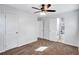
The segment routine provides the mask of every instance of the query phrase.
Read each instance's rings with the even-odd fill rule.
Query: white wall
[[[79,19],[78,18],[79,14],[78,16],[79,12],[78,10],[75,11],[73,11],[61,14],[59,17],[63,17],[65,22],[65,32],[64,43],[70,44],[75,46],[79,46],[77,43],[78,43],[78,38],[79,40],[78,36],[79,38],[78,31],[79,31],[78,28],[79,23],[78,22]]]
[[[19,15],[19,25],[18,23],[19,30],[18,28],[19,34],[19,39],[18,37],[19,41],[18,39],[19,44],[17,45],[19,45],[23,44],[24,46],[24,44],[32,42],[37,40],[38,34],[38,23],[37,18],[36,18],[31,15],[29,15],[25,13],[19,13],[18,17]]]
[[[0,5],[1,9],[0,7],[0,52],[13,48],[21,46],[25,44],[26,44],[36,41],[38,36],[38,23],[37,18],[32,16],[32,15],[27,14],[27,12],[24,12],[20,10],[14,8],[4,5]],[[17,32],[19,33],[16,33]]]
[[[49,24],[49,31],[50,29],[49,34],[49,40],[56,41],[57,40],[56,37],[57,37],[55,33],[56,33],[56,28],[57,24],[56,26],[56,21],[55,21],[57,17],[62,18],[64,18],[65,25],[65,29],[64,40],[63,40],[65,44],[71,44],[69,45],[79,46],[79,42],[78,44],[79,40],[79,11],[77,10],[73,10],[75,11],[66,12],[61,14],[57,14],[48,16],[46,16],[47,18],[45,19],[51,21],[49,22],[50,26]],[[43,19],[42,17],[41,19]],[[47,35],[46,33],[45,35]],[[48,28],[47,27],[47,29],[48,29]]]
[[[55,18],[50,18],[49,21],[49,40],[53,41],[57,41],[57,19]]]

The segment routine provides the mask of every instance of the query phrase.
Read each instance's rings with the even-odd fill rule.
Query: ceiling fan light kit
[[[46,13],[44,12],[40,12],[40,15],[46,15]]]

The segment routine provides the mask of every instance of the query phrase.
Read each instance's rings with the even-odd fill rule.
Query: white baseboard
[[[34,42],[38,40],[32,40],[26,43],[21,44],[16,47],[13,48],[15,48],[28,44]],[[0,53],[4,52],[8,50],[11,50],[9,49],[5,50],[0,51]],[[11,49],[13,49],[12,47]]]
[[[16,47],[18,47],[31,43],[36,41],[38,40],[32,40],[26,43],[21,44]]]
[[[77,47],[79,47],[79,46],[75,45],[77,44],[68,43],[63,40],[58,40],[60,41],[56,40],[54,40],[52,41],[58,42],[69,45]],[[50,39],[50,41],[51,41],[51,40]]]
[[[1,50],[3,51],[0,51],[0,53],[5,52],[5,50]]]
[[[77,45],[71,43],[63,42],[65,44],[73,46],[78,47]]]

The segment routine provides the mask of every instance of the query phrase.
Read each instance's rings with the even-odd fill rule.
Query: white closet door
[[[47,18],[48,19],[44,18],[43,27],[43,33],[44,31],[43,35],[45,36],[42,36],[46,39],[49,39],[49,19]]]
[[[39,22],[39,36],[40,38],[49,39],[49,19],[46,17],[41,17],[43,18],[38,18]]]
[[[49,40],[53,41],[57,41],[56,37],[57,37],[56,31],[57,29],[57,20],[55,18],[51,18],[53,19],[50,19],[49,24]]]
[[[1,53],[4,49],[4,27],[5,29],[4,25],[5,27],[5,22],[3,18],[3,15],[0,7],[0,51]]]
[[[38,35],[39,38],[43,38],[43,20],[39,19],[38,18],[39,28],[39,37]]]
[[[17,37],[18,37],[17,30],[18,28],[17,27],[18,21],[17,23],[18,18],[17,20],[17,15],[12,13],[7,13],[6,16],[6,49],[10,49],[16,47],[17,47],[17,40],[18,42]]]

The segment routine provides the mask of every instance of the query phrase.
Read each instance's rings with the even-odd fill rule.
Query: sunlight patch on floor
[[[41,46],[36,49],[34,50],[37,51],[41,52],[47,49],[49,47],[45,46]]]

